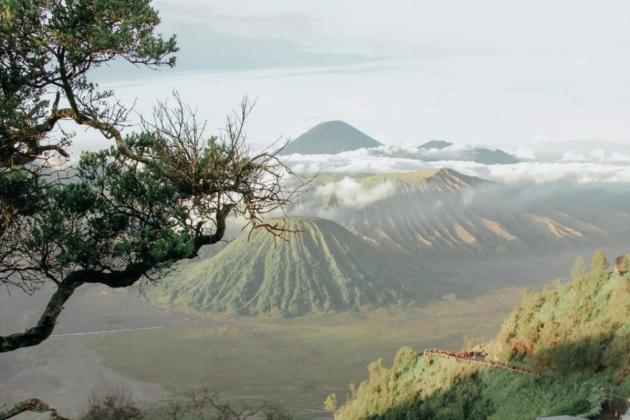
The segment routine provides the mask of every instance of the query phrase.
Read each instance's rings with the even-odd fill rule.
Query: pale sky
[[[114,88],[124,100],[138,99],[138,110],[147,111],[155,98],[164,98],[175,88],[208,119],[210,128],[217,129],[225,114],[245,95],[259,100],[248,130],[254,143],[267,143],[281,136],[294,137],[322,120],[342,119],[387,144],[418,144],[433,139],[444,139],[458,143],[495,145],[513,149],[522,144],[540,150],[573,147],[583,141],[592,146],[630,148],[630,4],[626,1],[542,0],[524,1],[488,0],[393,0],[389,2],[367,0],[243,0],[159,0],[154,3],[163,18],[163,33],[177,33],[181,49],[177,70],[157,73],[114,69],[102,75],[105,86]]]

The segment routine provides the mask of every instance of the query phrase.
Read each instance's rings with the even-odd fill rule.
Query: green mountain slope
[[[377,147],[383,145],[369,136],[346,123],[342,121],[330,121],[321,123],[312,128],[289,143],[281,152],[283,155],[296,153],[303,154],[333,154],[365,148]]]
[[[199,311],[225,311],[248,315],[276,313],[287,316],[333,311],[355,310],[364,306],[375,307],[422,302],[448,292],[448,285],[438,281],[432,273],[421,271],[403,256],[380,252],[336,223],[322,219],[288,219],[285,227],[299,232],[287,235],[287,240],[274,240],[273,236],[264,232],[254,231],[250,238],[245,235],[237,239],[213,257],[184,267],[147,292],[149,297],[156,302]]]
[[[615,404],[621,404],[630,394],[630,275],[620,275],[607,272],[593,272],[570,283],[560,283],[541,292],[529,294],[504,324],[496,339],[482,348],[488,352],[487,361],[521,369],[527,373],[514,372],[499,367],[417,353],[408,348],[401,349],[391,368],[385,368],[380,360],[369,366],[370,377],[353,390],[351,398],[336,414],[336,419],[524,419],[535,419],[539,416],[564,415],[579,415],[598,418],[600,412]]]

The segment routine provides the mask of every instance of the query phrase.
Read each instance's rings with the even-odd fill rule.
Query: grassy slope
[[[523,376],[496,369],[458,363],[451,360],[429,358],[405,348],[400,351],[391,368],[385,368],[381,361],[371,364],[369,378],[360,384],[350,401],[337,412],[337,419],[377,418],[398,419],[463,419],[467,418],[518,419],[534,419],[538,416],[562,414],[583,415],[597,413],[608,392],[630,396],[629,360],[630,336],[630,276],[593,273],[578,281],[557,285],[538,294],[530,293],[505,323],[500,333],[487,347],[492,359],[525,368],[540,375]]]
[[[104,361],[105,365],[137,380],[162,384],[170,391],[183,395],[193,389],[206,389],[217,391],[230,400],[241,398],[250,402],[266,400],[280,406],[296,409],[304,419],[323,415],[322,400],[332,392],[337,392],[342,399],[347,381],[358,381],[363,377],[367,363],[383,354],[393,354],[402,346],[460,348],[467,337],[487,339],[496,333],[501,321],[523,296],[521,290],[510,289],[472,300],[443,301],[426,308],[388,311],[382,310],[359,313],[329,314],[283,320],[270,320],[257,317],[236,319],[214,318],[192,321],[190,327],[92,337],[88,344]]]
[[[333,222],[322,219],[288,219],[286,227],[299,232],[287,236],[287,241],[277,240],[265,232],[254,232],[249,239],[245,234],[213,257],[183,268],[147,292],[153,301],[199,311],[224,311],[248,315],[277,313],[284,316],[291,316],[332,311],[356,310],[364,306],[379,307],[398,304],[423,302],[446,293],[447,289],[433,274],[419,269],[403,256],[396,257],[376,250],[355,235]]]

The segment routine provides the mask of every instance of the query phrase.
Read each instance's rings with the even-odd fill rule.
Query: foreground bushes
[[[122,392],[116,392],[105,395],[93,397],[85,413],[78,419],[83,420],[186,420],[190,419],[201,420],[244,420],[251,419],[278,420],[290,420],[293,416],[285,410],[264,403],[254,407],[236,405],[225,402],[217,395],[206,392],[199,394],[191,394],[189,398],[175,401],[144,409],[140,409],[131,398]]]
[[[630,276],[611,273],[603,269],[603,264],[596,264],[592,273],[580,272],[575,280],[569,283],[559,282],[539,293],[530,293],[506,321],[497,337],[485,346],[489,359],[530,371],[529,375],[442,358],[431,358],[406,348],[400,349],[391,368],[386,368],[381,361],[370,364],[368,378],[357,386],[351,385],[348,402],[334,413],[337,420],[366,418],[374,419],[535,419],[540,416],[569,415],[596,418],[608,400],[630,396]]]

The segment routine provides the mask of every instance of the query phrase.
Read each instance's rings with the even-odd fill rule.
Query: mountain
[[[424,152],[420,158],[427,161],[452,160],[472,161],[477,163],[486,164],[511,164],[518,163],[519,159],[515,156],[508,153],[500,149],[491,149],[480,147],[451,147],[455,144],[442,140],[433,140],[418,146],[419,150]]]
[[[519,159],[512,155],[507,153],[500,149],[474,148],[469,153],[471,160],[477,163],[486,164],[514,164],[519,162]]]
[[[453,143],[447,141],[441,140],[431,140],[419,146],[418,147],[422,149],[443,149],[445,148],[453,145]]]
[[[630,230],[630,193],[617,194],[583,189],[538,186],[526,188],[516,188],[465,175],[448,168],[428,171],[374,174],[349,175],[323,174],[316,178],[310,192],[304,195],[289,211],[296,215],[316,215],[333,219],[375,246],[386,248],[393,247],[412,254],[435,254],[448,255],[461,252],[487,255],[494,254],[519,254],[523,252],[545,252],[563,247],[620,243]]]
[[[181,268],[146,293],[155,302],[198,311],[226,311],[243,315],[276,314],[292,316],[323,312],[355,310],[364,307],[377,307],[422,302],[449,292],[449,287],[430,272],[419,269],[403,256],[380,252],[338,224],[324,219],[287,219],[284,227],[297,232],[287,234],[286,240],[276,239],[266,232],[254,231],[250,237],[243,235],[212,257]]]
[[[528,294],[521,304],[505,322],[496,338],[491,342],[455,355],[436,351],[419,353],[405,347],[399,351],[391,368],[384,367],[382,360],[370,364],[369,378],[355,387],[348,402],[335,413],[335,419],[341,420],[362,418],[379,419],[533,419],[549,416],[571,415],[583,418],[621,418],[612,414],[627,411],[630,391],[630,274],[621,275],[603,270],[581,275],[571,283],[557,283],[541,292]]]
[[[346,123],[342,121],[331,121],[318,124],[286,145],[280,154],[284,155],[297,153],[302,154],[333,154],[365,148],[369,148],[382,146],[382,144],[369,136]]]

